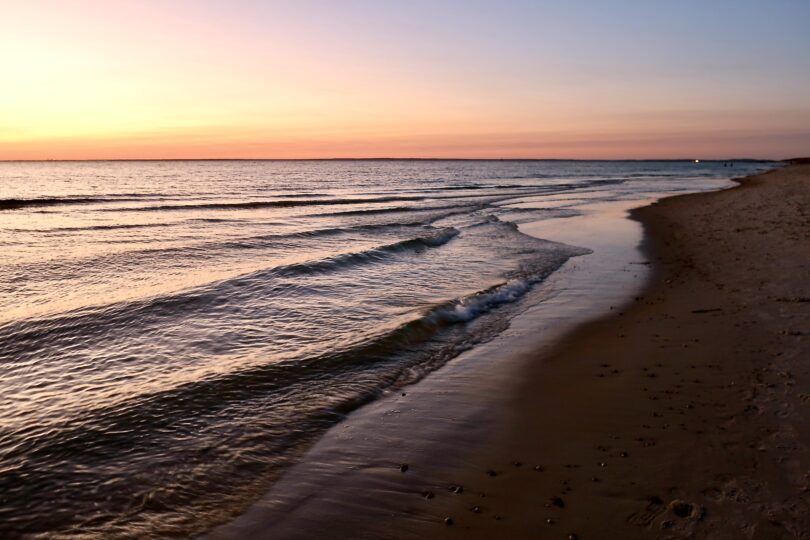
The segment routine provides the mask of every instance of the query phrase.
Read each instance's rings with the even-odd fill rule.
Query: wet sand
[[[674,538],[810,538],[810,177],[810,165],[796,164],[742,180],[739,187],[726,191],[673,197],[635,211],[647,234],[644,248],[653,263],[653,276],[647,289],[628,306],[613,308],[614,315],[578,328],[550,352],[530,357],[524,380],[513,400],[514,421],[494,445],[467,466],[456,482],[464,491],[435,507],[432,515],[446,515],[451,522],[425,523],[424,538],[568,538],[591,539]]]

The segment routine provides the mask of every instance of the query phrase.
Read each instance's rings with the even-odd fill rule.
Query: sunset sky
[[[3,1],[0,28],[0,159],[416,157],[574,158],[787,157],[810,154],[810,0],[652,2],[648,0],[499,1],[203,0],[33,0],[17,2]]]

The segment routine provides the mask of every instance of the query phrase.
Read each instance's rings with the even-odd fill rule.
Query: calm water
[[[258,497],[319,435],[361,404],[414,381],[470,347],[494,337],[508,325],[526,292],[571,257],[589,250],[522,235],[514,224],[576,214],[582,202],[643,197],[645,193],[715,189],[729,177],[765,168],[765,164],[646,162],[529,162],[359,161],[355,162],[152,162],[0,163],[0,499],[0,535],[95,538],[188,536],[230,517]]]

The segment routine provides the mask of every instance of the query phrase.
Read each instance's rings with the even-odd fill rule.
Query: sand
[[[464,492],[442,504],[441,512],[453,522],[425,523],[424,538],[575,538],[584,539],[683,538],[810,538],[810,195],[810,165],[796,164],[739,181],[740,187],[719,192],[672,197],[633,212],[648,233],[644,248],[653,262],[653,277],[645,292],[630,305],[614,308],[611,316],[582,327],[566,337],[552,352],[532,357],[512,406],[515,414],[508,430],[457,479]]]

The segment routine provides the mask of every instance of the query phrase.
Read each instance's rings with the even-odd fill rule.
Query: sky
[[[400,157],[621,159],[628,158],[783,158],[810,154],[810,0],[659,0],[401,0],[103,0],[0,0],[0,159],[135,159]]]

